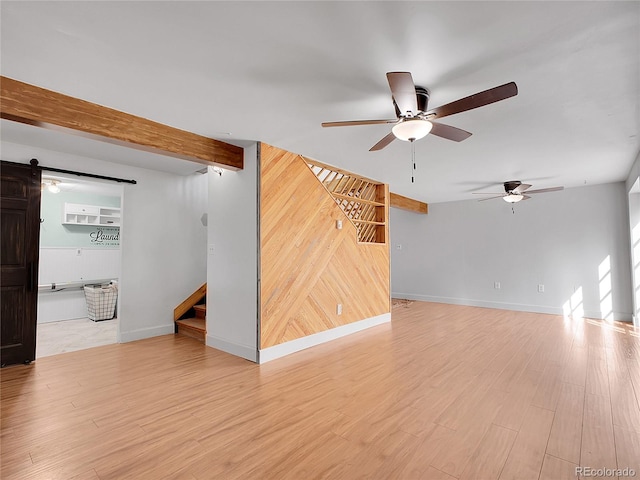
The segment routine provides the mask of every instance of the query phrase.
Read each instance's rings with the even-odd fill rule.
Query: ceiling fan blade
[[[481,195],[505,195],[504,193],[492,192],[472,192],[472,194]]]
[[[431,134],[450,140],[458,142],[462,141],[472,135],[471,133],[461,129],[444,124],[432,122]]]
[[[519,185],[513,189],[513,193],[520,194],[521,194],[532,186],[533,185],[527,184],[521,184]]]
[[[399,119],[387,119],[383,120],[362,120],[348,121],[326,122],[321,123],[322,127],[327,127],[350,126],[365,125],[384,124],[397,123]]]
[[[511,97],[517,95],[518,91],[517,86],[513,81],[506,84],[486,90],[428,111],[426,117],[440,118],[470,110],[503,100]]]
[[[388,145],[396,138],[392,131],[391,133],[390,133],[384,137],[377,143],[372,147],[371,147],[369,151],[376,151],[380,150],[384,148]]]
[[[531,198],[529,195],[523,195],[523,197],[521,201],[527,200]]]
[[[413,114],[417,114],[417,100],[415,86],[410,72],[387,72],[387,78],[391,92],[401,115],[406,115],[408,111]]]
[[[542,193],[555,191],[559,191],[564,189],[564,187],[560,186],[562,187],[553,187],[541,189],[531,190],[526,192],[527,194],[538,193]]]
[[[501,195],[485,198],[478,200],[479,201],[484,201],[493,199],[497,198],[501,198],[507,195],[502,194]]]

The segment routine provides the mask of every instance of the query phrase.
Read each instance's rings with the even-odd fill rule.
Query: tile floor
[[[118,318],[96,322],[85,318],[70,320],[37,324],[36,359],[43,357],[115,343],[117,338]]]

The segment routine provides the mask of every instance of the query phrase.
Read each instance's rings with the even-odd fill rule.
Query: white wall
[[[67,247],[40,247],[39,258],[39,274],[38,281],[39,285],[60,284],[70,282],[88,282],[114,279],[118,279],[120,275],[120,249]]]
[[[182,176],[148,170],[136,169],[140,171],[126,174],[138,181],[137,185],[125,185],[123,194],[121,240],[122,261],[120,285],[120,339],[127,341],[174,332],[173,310],[206,281],[207,271],[206,258],[207,230],[200,220],[208,207],[207,175],[198,174]]]
[[[257,332],[258,320],[258,177],[257,145],[252,145],[244,150],[244,169],[236,172],[225,170],[221,176],[209,170],[209,211],[208,215],[209,243],[208,271],[207,322],[207,345],[257,362],[258,338]]]
[[[640,176],[640,154],[639,152],[629,172],[629,174],[625,183],[626,185],[626,191],[630,191],[635,182]]]
[[[625,184],[629,197],[629,221],[631,252],[632,284],[634,293],[633,298],[634,323],[640,326],[640,153],[639,153],[630,171]]]
[[[38,292],[37,323],[40,324],[68,320],[86,318],[88,314],[86,301],[82,289],[66,289],[60,290],[42,291]]]
[[[606,282],[611,279],[613,316],[617,319],[629,320],[632,312],[631,297],[627,196],[623,182],[569,189],[540,195],[514,206],[514,214],[510,205],[499,199],[482,202],[471,200],[429,205],[429,215],[420,215],[392,208],[390,220],[392,248],[392,289],[393,297],[547,313],[562,314],[565,306],[584,311],[585,316],[601,318],[611,310],[606,304]],[[610,272],[602,271],[608,256],[610,265]],[[538,293],[538,284],[544,285],[544,293]],[[493,282],[500,282],[501,288],[495,290]]]
[[[180,176],[20,145],[2,142],[2,160],[26,163],[32,158],[38,158],[41,165],[138,180],[136,185],[125,184],[123,194],[121,237],[121,277],[119,287],[118,316],[120,320],[119,340],[124,342],[158,335],[174,333],[173,309],[206,281],[206,255],[207,233],[199,218],[207,211],[207,175]]]

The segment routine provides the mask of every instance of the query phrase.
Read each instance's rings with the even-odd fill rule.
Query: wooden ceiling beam
[[[55,129],[94,139],[208,165],[213,165],[238,170],[243,168],[243,148],[106,107],[5,77],[0,75],[0,117],[4,119],[46,128]]]
[[[428,214],[428,204],[394,193],[390,193],[390,206],[422,214]]]

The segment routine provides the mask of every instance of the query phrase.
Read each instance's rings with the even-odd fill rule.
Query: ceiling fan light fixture
[[[426,136],[432,130],[432,123],[426,120],[418,118],[404,120],[393,127],[392,131],[396,138],[405,141],[412,141],[420,139]]]
[[[510,203],[516,203],[520,201],[524,198],[524,195],[518,194],[509,194],[503,197],[502,197],[505,202]]]

